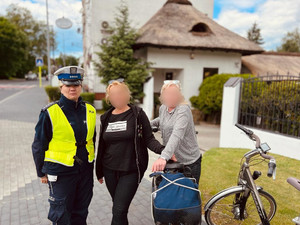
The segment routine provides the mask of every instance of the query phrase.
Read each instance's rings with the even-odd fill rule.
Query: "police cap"
[[[76,66],[67,66],[59,69],[54,73],[63,84],[68,85],[81,85],[83,79],[84,73],[84,69],[80,67]]]

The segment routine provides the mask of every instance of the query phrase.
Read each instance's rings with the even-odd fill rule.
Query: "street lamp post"
[[[72,27],[72,21],[67,18],[66,18],[63,16],[62,18],[58,18],[55,22],[57,26],[58,27],[62,29],[68,29]],[[65,67],[65,43],[64,32],[63,34],[63,63]]]
[[[51,71],[50,56],[50,41],[49,34],[50,36],[49,31],[49,25],[48,10],[48,0],[46,0],[46,9],[47,25],[47,56],[48,72],[48,77],[50,85],[51,85]]]

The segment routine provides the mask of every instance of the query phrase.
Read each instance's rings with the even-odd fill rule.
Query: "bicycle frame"
[[[263,225],[268,225],[270,224],[267,218],[266,212],[265,211],[256,185],[250,170],[249,163],[251,158],[262,153],[260,151],[259,149],[255,149],[245,154],[246,162],[242,163],[241,170],[239,177],[238,186],[244,186],[245,190],[243,196],[241,196],[237,195],[234,203],[239,205],[238,211],[239,215],[235,215],[240,217],[237,219],[243,220],[245,217],[245,213],[246,203],[251,194],[255,204],[261,220]]]
[[[256,142],[255,149],[248,152],[244,155],[245,161],[241,164],[238,179],[237,186],[230,187],[221,191],[213,196],[206,204],[204,208],[205,212],[205,219],[208,224],[215,224],[212,220],[213,216],[212,212],[216,210],[216,215],[222,215],[224,209],[225,213],[224,218],[234,219],[240,221],[248,220],[246,218],[251,218],[252,212],[251,210],[247,212],[248,208],[247,202],[251,194],[254,201],[255,207],[259,217],[255,219],[262,221],[261,222],[262,225],[270,225],[269,219],[270,221],[276,213],[276,203],[273,197],[268,193],[264,191],[262,187],[256,185],[254,181],[262,175],[259,171],[254,171],[252,176],[250,169],[252,158],[259,155],[264,159],[269,160],[267,176],[275,179],[276,173],[276,162],[275,158],[267,153],[270,149],[267,143],[261,144],[259,137],[250,130],[236,123],[236,126],[243,131],[252,140]],[[261,196],[267,199],[270,204],[270,211],[266,212],[265,208],[262,201]],[[224,198],[228,198],[229,203],[221,203]],[[232,218],[228,212],[232,213],[234,218]],[[222,206],[218,208],[218,202]],[[217,224],[222,224],[217,220]],[[234,200],[231,200],[233,196]],[[225,209],[227,205],[228,209]]]

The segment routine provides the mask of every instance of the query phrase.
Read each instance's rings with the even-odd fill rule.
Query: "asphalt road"
[[[26,81],[23,79],[19,79],[17,80],[0,80],[0,119],[17,121],[30,122],[37,122],[40,111],[42,107],[48,103],[47,96],[45,92],[44,87],[39,87],[39,81]],[[45,85],[48,83],[43,79],[42,84]]]

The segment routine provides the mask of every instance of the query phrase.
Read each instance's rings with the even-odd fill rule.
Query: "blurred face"
[[[74,101],[78,101],[78,97],[79,98],[81,93],[82,87],[81,85],[67,85],[63,84],[65,85],[61,86],[61,93],[68,99]]]
[[[179,105],[182,99],[182,96],[179,89],[176,85],[172,85],[163,90],[163,91],[161,95],[161,99],[163,104],[167,106],[169,108],[174,108]]]
[[[126,106],[129,102],[130,98],[130,95],[128,91],[125,87],[118,85],[113,85],[109,90],[109,97],[108,97],[110,104],[116,108],[122,108]]]

